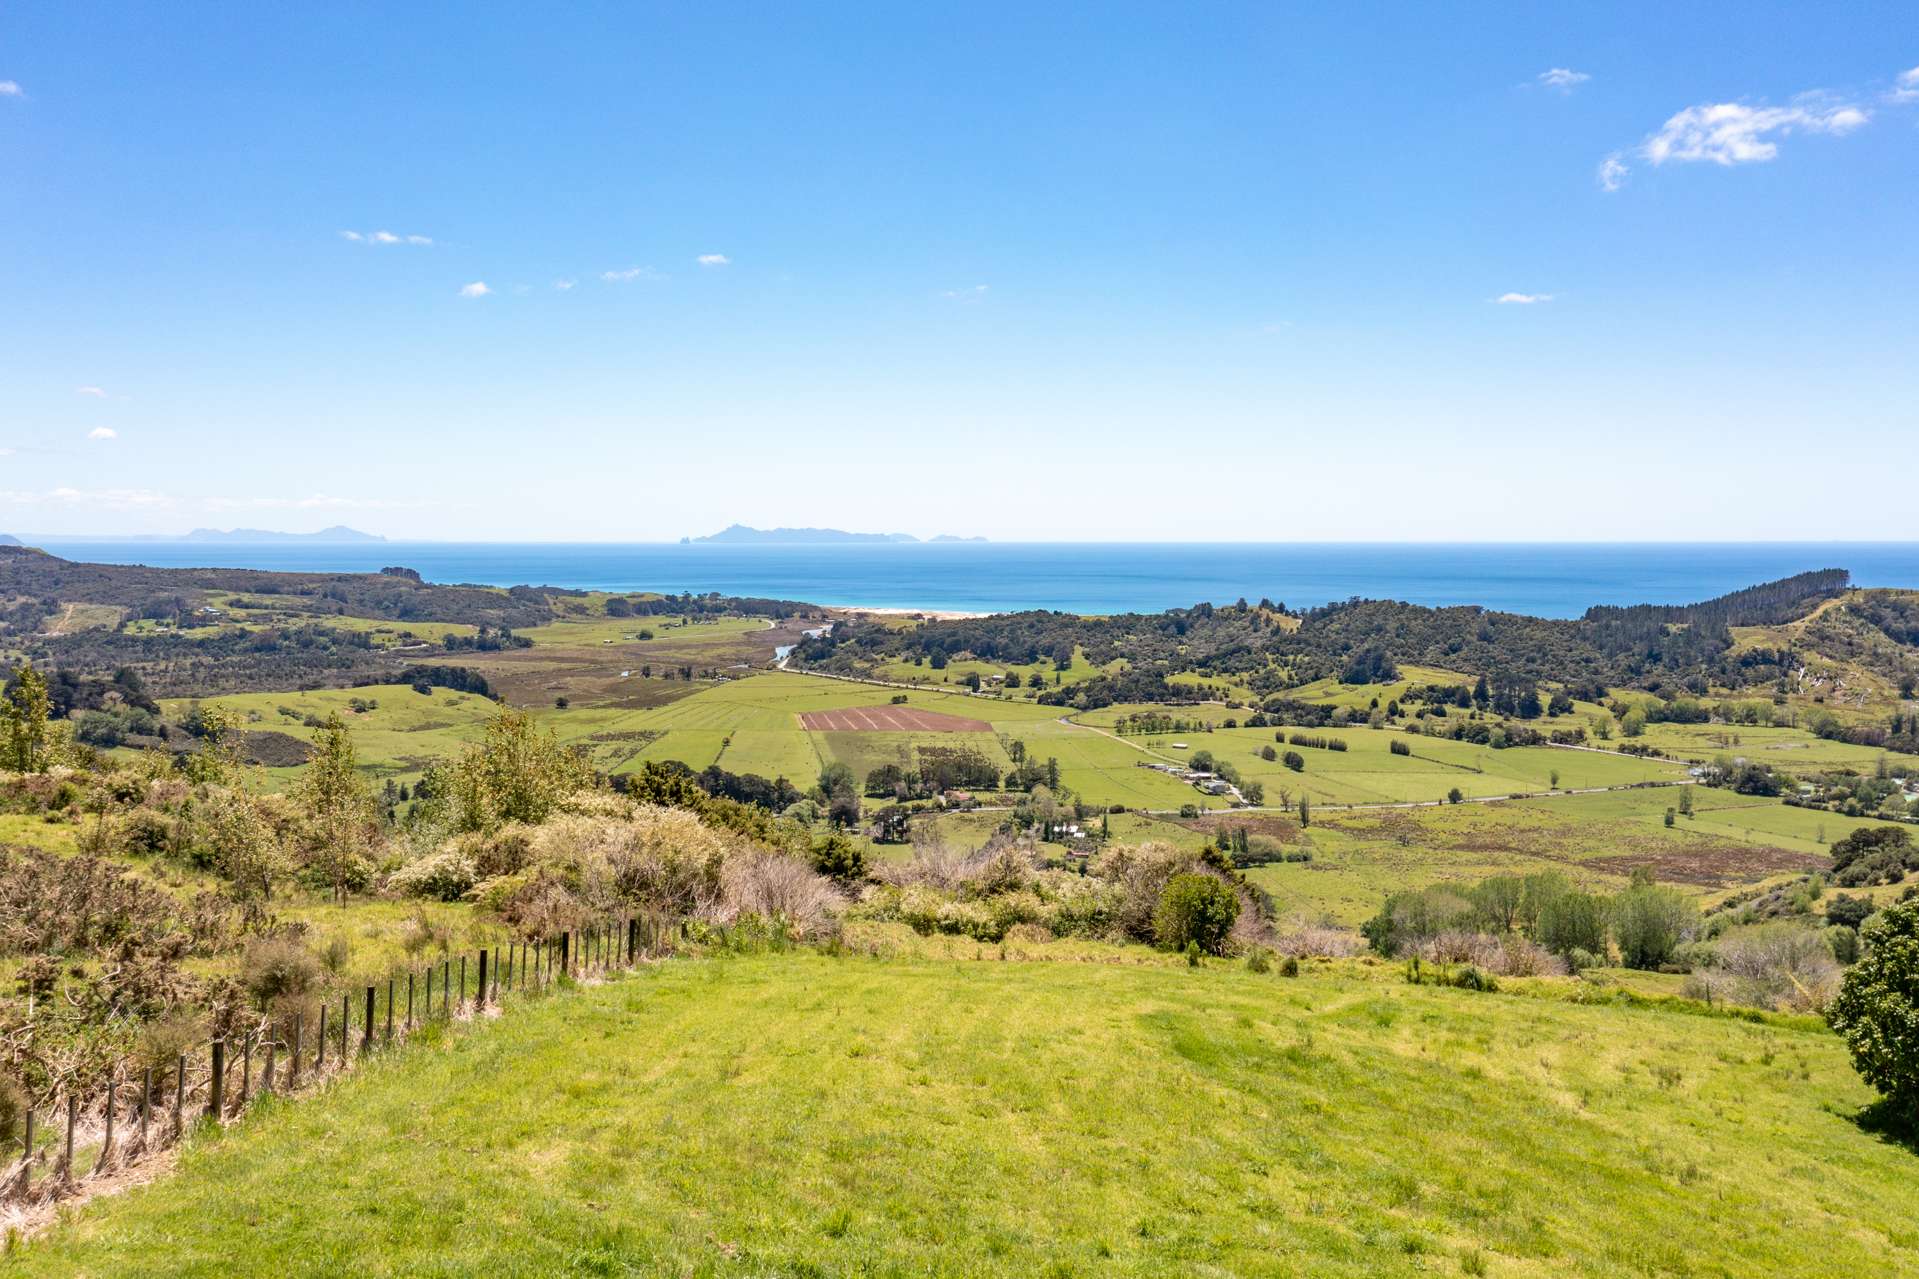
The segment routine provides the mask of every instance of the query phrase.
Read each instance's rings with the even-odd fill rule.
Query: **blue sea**
[[[1594,604],[1686,603],[1811,569],[1848,568],[1858,585],[1919,587],[1919,543],[1480,544],[1032,543],[771,546],[659,543],[496,543],[400,542],[331,545],[68,541],[41,541],[43,548],[68,559],[174,567],[238,567],[290,571],[372,571],[391,564],[415,569],[430,581],[504,586],[522,584],[620,591],[706,592],[791,599],[823,604],[976,612],[1046,608],[1078,613],[1142,611],[1264,597],[1297,608],[1353,597],[1388,598],[1426,605],[1470,604],[1545,617],[1575,617]]]

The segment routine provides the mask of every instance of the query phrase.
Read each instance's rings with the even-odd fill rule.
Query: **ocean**
[[[415,569],[430,581],[504,586],[521,584],[618,591],[707,592],[800,600],[819,604],[982,612],[1043,608],[1079,613],[1113,613],[1267,598],[1296,608],[1354,597],[1387,598],[1434,606],[1469,604],[1545,617],[1574,617],[1595,604],[1688,603],[1809,569],[1846,567],[1858,585],[1919,587],[1919,543],[1313,544],[1031,543],[775,546],[657,543],[495,543],[397,542],[341,545],[54,541],[39,544],[68,559],[174,567],[235,567],[290,571],[372,571],[391,564]]]

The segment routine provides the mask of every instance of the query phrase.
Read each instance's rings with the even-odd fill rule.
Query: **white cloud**
[[[552,287],[558,291],[569,291],[576,287],[577,280],[569,278],[555,280]]]
[[[1569,93],[1578,85],[1591,79],[1590,74],[1566,68],[1552,68],[1537,75],[1537,81],[1540,85],[1558,90],[1563,93]]]
[[[1919,66],[1901,73],[1895,77],[1895,87],[1888,96],[1888,100],[1895,103],[1904,103],[1919,102]]]
[[[1640,147],[1640,154],[1655,166],[1673,162],[1710,162],[1725,167],[1773,160],[1779,151],[1775,138],[1798,132],[1843,135],[1869,122],[1869,113],[1851,104],[1803,100],[1795,105],[1782,107],[1755,107],[1737,103],[1704,104],[1679,111]]]
[[[1597,170],[1597,179],[1600,186],[1605,192],[1616,192],[1623,186],[1630,172],[1629,166],[1625,164],[1616,152],[1602,161]]]
[[[974,286],[942,291],[940,296],[948,299],[961,300],[975,300],[983,298],[989,291],[989,286],[985,284],[979,284]]]
[[[698,264],[704,267],[721,267],[730,265],[730,260],[726,255],[717,253],[699,255],[696,260]]]
[[[466,298],[478,298],[490,295],[492,291],[484,281],[476,281],[462,286],[459,291],[459,295]]]
[[[24,90],[17,82],[10,80],[0,81],[0,97],[24,97]]]
[[[1544,293],[1532,294],[1513,292],[1507,292],[1497,297],[1494,301],[1499,304],[1507,304],[1528,305],[1552,301],[1553,295]]]
[[[91,441],[108,441],[117,439],[117,433],[114,429],[106,427],[97,427],[88,432],[87,439]]]
[[[76,394],[103,399],[108,398],[107,393],[104,389],[96,386],[81,386],[76,389]]]
[[[624,283],[642,279],[655,280],[665,278],[651,266],[635,266],[620,270],[609,270],[602,273],[601,278],[607,282]]]
[[[9,457],[15,455],[15,449],[8,447],[0,447],[0,457]]]
[[[378,230],[364,233],[352,230],[343,230],[339,232],[341,237],[351,242],[379,246],[406,245],[420,247],[428,247],[434,243],[431,237],[415,234],[400,235],[387,230]]]

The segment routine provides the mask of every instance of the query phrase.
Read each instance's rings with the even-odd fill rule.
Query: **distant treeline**
[[[1330,678],[1357,684],[1393,681],[1404,662],[1483,676],[1490,687],[1481,696],[1499,710],[1529,718],[1539,713],[1536,683],[1547,681],[1591,688],[1632,687],[1674,695],[1720,686],[1739,688],[1776,681],[1790,669],[1791,654],[1759,648],[1734,653],[1731,626],[1773,625],[1795,620],[1847,588],[1847,571],[1828,568],[1688,605],[1592,609],[1579,619],[1545,619],[1469,606],[1431,608],[1399,602],[1355,599],[1295,613],[1267,600],[1098,617],[1043,611],[924,623],[906,630],[869,622],[848,622],[798,647],[802,665],[852,673],[885,661],[908,661],[937,669],[963,657],[1017,666],[1043,661],[1068,670],[1079,654],[1099,667],[1124,657],[1127,669],[1046,690],[1040,701],[1086,709],[1124,702],[1180,703],[1201,700],[1207,692],[1168,679],[1177,673],[1232,679],[1267,697],[1314,680]]]

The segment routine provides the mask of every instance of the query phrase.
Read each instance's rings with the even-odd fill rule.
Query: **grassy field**
[[[1245,779],[1263,782],[1272,803],[1280,790],[1327,803],[1385,803],[1442,800],[1456,787],[1468,799],[1548,790],[1556,773],[1560,789],[1578,789],[1683,779],[1686,770],[1670,762],[1638,759],[1608,753],[1545,747],[1493,748],[1386,729],[1352,728],[1312,730],[1308,735],[1341,739],[1349,748],[1345,751],[1290,746],[1275,740],[1275,734],[1290,735],[1297,730],[1223,728],[1210,732],[1127,737],[1165,760],[1185,760],[1202,749],[1232,763]],[[1285,767],[1282,758],[1290,749],[1303,757],[1305,769],[1297,773]],[[1389,748],[1394,741],[1410,747],[1411,755],[1394,755]],[[1265,761],[1259,753],[1270,745],[1282,759]]]
[[[1220,966],[882,960],[791,955],[665,963],[626,981],[513,1009],[491,1026],[422,1041],[304,1101],[265,1104],[223,1135],[196,1138],[172,1176],[83,1208],[0,1263],[11,1276],[419,1274],[952,1275],[1859,1275],[1919,1270],[1919,1185],[1912,1151],[1864,1132],[1853,1118],[1870,1098],[1829,1033],[1671,1012],[1402,985],[1395,968],[1311,967],[1296,980]]]
[[[1848,768],[1870,773],[1882,758],[1901,771],[1915,762],[1908,756],[1898,756],[1882,749],[1823,739],[1799,728],[1702,724],[1695,725],[1652,723],[1636,741],[1682,759],[1704,763],[1721,757],[1744,758],[1766,763],[1787,772]]]

